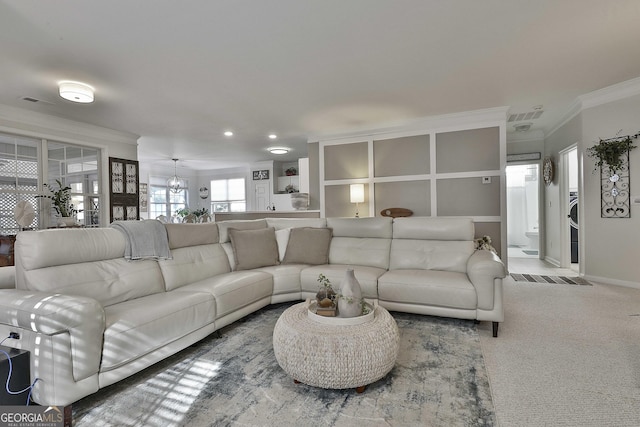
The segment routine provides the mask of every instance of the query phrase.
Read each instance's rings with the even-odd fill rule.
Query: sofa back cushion
[[[211,277],[231,271],[227,255],[220,243],[206,245],[190,246],[172,250],[172,260],[159,260],[159,265],[164,277],[166,290],[168,291]]]
[[[58,229],[22,232],[17,235],[15,251],[16,269],[16,288],[23,289],[89,297],[96,299],[105,306],[132,299],[164,291],[164,282],[157,262],[153,260],[129,261],[124,260],[125,240],[121,232],[113,228],[96,228],[94,229]]]
[[[231,228],[239,230],[251,230],[267,228],[267,223],[265,219],[259,219],[255,220],[233,220],[217,222],[219,233],[219,243],[230,243],[230,237],[228,231]]]
[[[330,248],[329,259],[329,264],[360,265],[388,269],[392,232],[392,218],[382,217],[374,218],[327,218],[327,226],[333,229],[333,237]]]
[[[283,229],[292,228],[308,227],[317,228],[327,228],[327,220],[324,218],[266,218],[267,226],[270,227],[274,227],[276,231]]]
[[[184,223],[180,224],[166,223],[165,226],[167,232],[170,250],[185,247],[212,244],[218,243],[219,239],[218,225],[215,223]]]
[[[390,269],[424,269],[450,271],[465,273],[467,261],[475,250],[473,241],[474,231],[473,221],[469,218],[427,217],[411,217],[407,218],[395,218],[393,225],[393,239],[391,245]]]

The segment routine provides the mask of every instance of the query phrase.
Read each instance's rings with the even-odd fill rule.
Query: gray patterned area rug
[[[581,285],[592,286],[592,284],[582,278],[578,277],[554,276],[545,275],[523,274],[511,274],[511,277],[517,282],[539,283],[552,284],[558,284]]]
[[[277,364],[272,347],[272,332],[279,315],[292,304],[286,303],[267,307],[221,330],[221,338],[211,336],[173,356],[133,376],[83,399],[73,405],[74,426],[149,426],[153,427],[186,426],[402,426],[495,426],[496,422],[488,380],[475,323],[470,321],[391,312],[399,327],[401,340],[397,364],[385,378],[368,386],[361,395],[354,390],[326,390],[295,383]]]

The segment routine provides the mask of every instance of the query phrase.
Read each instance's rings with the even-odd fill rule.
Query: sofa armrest
[[[494,308],[494,293],[495,279],[501,279],[506,277],[507,272],[503,263],[495,253],[485,250],[476,250],[471,256],[467,262],[467,274],[470,280],[476,289],[478,300],[478,309],[490,310]]]
[[[69,337],[71,358],[79,363],[73,363],[73,375],[76,380],[80,380],[98,372],[101,358],[102,342],[105,325],[104,309],[99,302],[91,298],[32,291],[2,289],[0,293],[0,324],[50,336],[67,333]],[[36,349],[25,347],[21,347],[31,351]]]

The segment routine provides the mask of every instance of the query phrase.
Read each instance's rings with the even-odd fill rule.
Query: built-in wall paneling
[[[375,215],[380,217],[380,212],[385,209],[399,207],[410,209],[416,216],[431,216],[431,189],[429,180],[419,180],[417,181],[379,182],[374,184]]]
[[[354,217],[356,212],[356,204],[350,202],[350,186],[348,183],[343,185],[330,185],[325,187],[325,198],[327,201],[325,209],[325,217]],[[358,203],[359,217],[369,217],[369,186],[365,183],[365,199],[364,203]]]
[[[436,138],[437,173],[446,173],[499,170],[500,166],[499,127],[488,127],[488,128],[439,133]]]
[[[324,180],[339,180],[344,179],[367,178],[369,175],[369,167],[368,142],[364,142],[336,145],[329,145],[324,147]]]
[[[367,203],[360,205],[360,216],[378,216],[383,209],[397,207],[411,209],[415,216],[459,216],[472,217],[476,223],[476,236],[490,235],[496,248],[505,247],[506,228],[503,219],[506,214],[504,200],[506,189],[504,170],[506,163],[506,113],[496,110],[481,118],[472,112],[468,121],[462,114],[439,122],[426,122],[426,127],[395,128],[391,131],[377,130],[369,134],[348,134],[341,138],[335,136],[325,140],[319,139],[319,185],[322,216],[354,216],[355,210],[349,199],[349,185],[353,183],[367,183]],[[338,171],[335,164],[338,160],[342,169]]]
[[[439,179],[436,182],[438,205],[437,212],[439,216],[500,216],[500,182],[499,177],[491,177],[491,183],[487,184],[482,183],[483,177],[473,177],[469,178]]]
[[[374,169],[374,177],[380,177],[401,176],[427,174],[430,172],[430,150],[429,139],[430,135],[419,135],[407,137],[397,138],[382,140],[374,140],[373,145]]]

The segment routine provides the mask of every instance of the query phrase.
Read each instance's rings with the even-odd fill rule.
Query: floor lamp
[[[350,199],[351,203],[356,203],[356,210],[355,217],[358,218],[359,216],[359,210],[358,203],[364,203],[364,184],[350,184]]]

